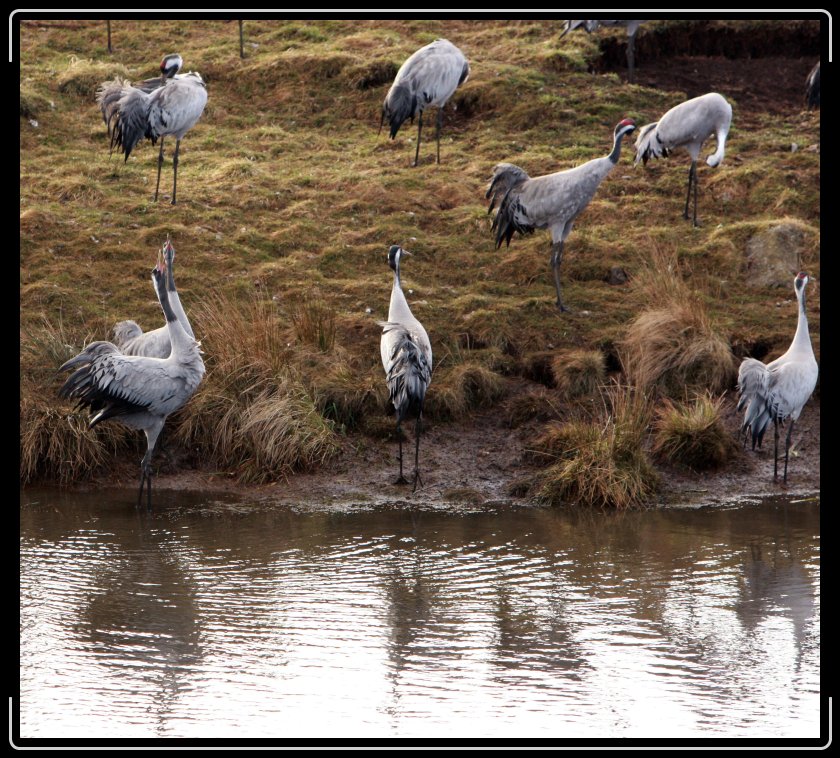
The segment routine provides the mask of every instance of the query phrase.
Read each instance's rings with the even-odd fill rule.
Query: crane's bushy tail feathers
[[[431,368],[421,348],[402,324],[390,322],[378,322],[384,333],[395,332],[397,338],[393,346],[386,371],[386,380],[388,385],[390,399],[396,411],[398,423],[408,416],[419,416],[422,411],[426,390],[431,380]]]
[[[149,124],[149,95],[140,89],[131,86],[127,80],[117,78],[101,85],[97,92],[97,98],[110,139],[110,151],[119,148],[124,154],[126,162],[136,144],[144,137],[150,138],[153,144],[157,141],[158,135],[153,133]]]
[[[516,219],[517,211],[522,215],[519,203],[519,195],[517,191],[529,178],[528,174],[517,166],[507,163],[501,163],[495,167],[493,176],[484,197],[492,199],[487,213],[491,213],[498,202],[498,209],[493,221],[491,229],[496,232],[496,238],[495,247],[499,248],[503,240],[509,245],[513,233],[527,234],[534,232],[534,227],[518,223]]]
[[[395,85],[390,89],[383,106],[383,119],[387,118],[390,128],[390,138],[394,139],[402,124],[408,119],[413,118],[417,105],[417,98],[406,85]]]
[[[640,130],[634,145],[636,154],[634,165],[637,165],[640,160],[646,165],[647,161],[652,158],[668,157],[669,152],[661,143],[657,137],[656,128],[659,122],[656,122],[643,126]]]

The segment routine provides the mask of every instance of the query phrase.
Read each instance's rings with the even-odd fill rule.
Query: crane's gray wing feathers
[[[760,361],[753,358],[745,358],[739,367],[738,380],[738,389],[740,396],[737,406],[737,411],[744,410],[744,418],[741,429],[742,434],[750,432],[752,439],[752,448],[761,447],[761,443],[768,424],[772,419],[772,414],[768,402],[768,386],[769,372],[767,366]]]
[[[646,125],[640,129],[635,142],[634,147],[636,154],[634,165],[637,165],[640,160],[646,165],[647,161],[652,158],[668,157],[669,152],[658,137],[657,130],[658,122],[654,122]]]
[[[150,131],[148,119],[151,96],[132,86],[127,80],[115,79],[100,86],[97,97],[111,142],[110,149],[118,148],[122,150],[126,162],[137,143],[145,136],[156,142]]]
[[[413,334],[401,324],[390,322],[378,322],[383,328],[383,335],[389,335],[390,350],[385,368],[390,400],[393,404],[399,421],[408,415],[419,415],[422,409],[426,391],[431,381],[431,354],[418,334]]]

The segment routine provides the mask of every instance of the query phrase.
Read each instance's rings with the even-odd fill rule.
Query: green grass
[[[507,379],[514,375],[552,385],[551,358],[572,351],[600,351],[624,344],[633,321],[663,299],[640,285],[658,248],[673,256],[691,302],[736,360],[759,341],[778,356],[789,344],[797,319],[791,293],[744,288],[744,249],[751,232],[783,219],[805,229],[804,267],[816,280],[809,290],[809,321],[819,359],[819,151],[819,113],[793,113],[787,118],[746,112],[737,100],[726,158],[718,169],[699,168],[702,212],[709,225],[694,230],[679,217],[688,161],[672,160],[634,169],[629,145],[566,242],[561,278],[570,315],[557,312],[545,229],[495,251],[484,192],[496,162],[514,161],[534,177],[607,154],[615,123],[626,115],[653,118],[685,97],[681,92],[629,86],[613,74],[588,73],[598,43],[586,34],[559,39],[559,25],[541,20],[246,20],[246,58],[240,59],[236,22],[168,19],[112,22],[114,54],[106,53],[105,21],[23,22],[20,33],[20,223],[21,445],[27,449],[25,481],[87,476],[83,461],[60,471],[49,436],[33,430],[41,417],[71,446],[81,433],[63,418],[56,394],[62,378],[46,377],[37,333],[46,321],[70,331],[77,349],[87,340],[108,338],[113,323],[131,317],[148,330],[164,323],[148,279],[156,251],[169,233],[178,252],[178,287],[206,355],[208,374],[190,405],[170,421],[176,443],[207,450],[202,460],[253,481],[313,467],[347,441],[340,433],[376,432],[383,409],[378,320],[386,318],[392,278],[385,259],[389,245],[400,242],[413,253],[402,274],[411,308],[430,334],[437,363],[425,413],[431,423],[461,418],[475,409],[496,407],[516,418],[528,404],[509,406]],[[172,144],[167,140],[159,203],[153,202],[157,148],[141,143],[126,162],[108,154],[108,139],[94,97],[97,84],[119,74],[135,81],[156,75],[161,56],[176,49],[207,81],[209,100],[204,116],[181,142],[177,206],[170,206]],[[441,35],[460,45],[472,63],[472,74],[445,112],[440,165],[434,163],[434,130],[427,116],[419,168],[412,168],[417,125],[406,124],[393,142],[377,132],[383,99],[396,69],[412,51]],[[611,287],[603,278],[613,264],[625,268],[632,284]],[[726,371],[704,385],[726,389],[734,377]],[[292,420],[279,439],[270,431],[286,412]],[[295,399],[286,406],[274,387],[282,387]],[[224,414],[233,397],[237,420]],[[293,438],[295,454],[279,452]],[[225,434],[213,432],[222,417]]]

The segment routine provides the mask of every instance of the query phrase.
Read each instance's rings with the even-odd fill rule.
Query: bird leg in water
[[[421,422],[421,416],[418,414],[415,427],[415,462],[414,481],[413,492],[416,491],[418,482],[423,486],[419,471],[419,446],[422,427]]]
[[[404,477],[403,472],[402,438],[402,432],[400,422],[397,422],[397,434],[399,446],[399,452],[398,457],[400,468],[398,480],[395,480],[394,484],[407,484],[408,480]]]
[[[551,265],[553,269],[554,276],[557,295],[557,300],[556,305],[561,312],[565,312],[569,310],[563,305],[561,297],[561,291],[559,270],[562,257],[564,243],[561,241],[552,244],[552,248]]]
[[[141,474],[140,487],[138,497],[138,507],[142,506],[142,498],[144,489],[144,485],[147,485],[147,509],[152,510],[152,504],[151,500],[152,496],[152,470],[150,465],[146,460],[145,456],[142,462],[141,460]]]
[[[418,133],[416,151],[414,164],[415,168],[418,164],[419,158],[419,152],[421,140],[422,122],[422,115],[423,111],[420,111],[418,121]]]
[[[171,203],[172,205],[176,204],[177,178],[177,169],[179,160],[179,156],[180,140],[176,140],[176,148],[174,153],[173,162],[173,170],[174,174],[173,183],[173,191]]]
[[[440,164],[440,135],[442,127],[443,115],[443,105],[438,110],[436,128],[437,154],[437,164]]]
[[[157,183],[156,184],[155,201],[159,200],[158,199],[159,187],[160,182],[161,170],[164,159],[164,138],[163,135],[160,139],[160,147],[158,161]]]

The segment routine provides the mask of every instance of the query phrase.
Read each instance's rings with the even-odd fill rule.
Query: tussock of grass
[[[576,349],[559,352],[551,361],[551,371],[556,386],[566,398],[575,399],[592,395],[606,381],[606,362],[603,354],[599,350]]]
[[[127,79],[131,78],[129,71],[125,66],[112,61],[96,61],[89,59],[83,59],[72,56],[65,70],[59,74],[57,83],[59,91],[66,93],[84,96],[92,101],[94,100],[97,87],[104,82],[119,76]]]
[[[40,113],[49,109],[50,105],[49,100],[31,87],[21,84],[20,87],[20,116],[27,118],[36,118]]]
[[[723,426],[721,415],[722,396],[716,399],[707,394],[697,396],[692,403],[685,404],[666,401],[657,411],[654,426],[655,430],[652,451],[655,456],[664,461],[685,466],[694,471],[701,471],[718,468],[726,463],[737,449],[735,442]]]
[[[288,308],[288,316],[293,327],[296,338],[299,342],[315,346],[323,352],[329,352],[335,346],[336,330],[336,310],[322,298],[317,296],[295,299],[290,302]]]
[[[570,504],[621,509],[640,506],[648,502],[658,487],[659,479],[643,448],[651,415],[650,403],[641,393],[628,388],[614,386],[606,392],[604,409],[600,417],[590,421],[577,421],[562,425],[551,425],[535,443],[531,455],[536,460],[555,461],[536,477],[534,488],[537,499],[552,505]]]
[[[619,345],[619,353],[626,375],[635,386],[644,391],[655,389],[666,396],[683,397],[688,390],[722,392],[731,386],[736,374],[736,362],[728,342],[714,327],[704,301],[688,286],[680,275],[675,257],[655,252],[648,267],[634,280],[636,288],[640,288],[650,302],[656,302],[656,306],[643,310],[631,323]]]
[[[509,398],[504,404],[504,412],[508,425],[514,428],[530,422],[544,421],[559,418],[562,412],[558,396],[544,387],[540,386]]]
[[[441,420],[450,420],[462,418],[472,410],[492,405],[505,394],[505,379],[481,364],[471,361],[456,364],[448,369],[436,370],[433,382],[426,396],[425,411],[429,417]]]
[[[206,335],[202,341],[207,371],[204,381],[179,418],[177,437],[183,444],[203,450],[214,465],[232,471],[244,482],[266,482],[287,476],[294,471],[310,469],[336,453],[337,449],[332,425],[320,415],[301,381],[292,375],[291,354],[274,305],[253,298],[243,305],[217,293],[196,308],[194,328],[197,336]]]

